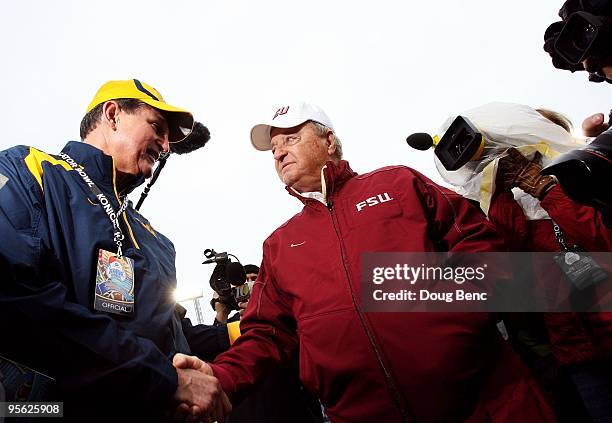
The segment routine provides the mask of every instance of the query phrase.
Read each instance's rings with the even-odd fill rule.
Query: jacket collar
[[[116,188],[116,175],[113,157],[106,154],[101,150],[87,143],[74,141],[69,141],[61,151],[67,154],[77,163],[82,166],[90,178],[102,189],[103,186],[108,189],[113,190],[116,194],[128,194],[145,181],[143,174],[133,178],[127,186],[119,193]]]
[[[321,170],[321,176],[322,192],[326,202],[328,205],[330,196],[339,190],[348,180],[357,175],[350,167],[349,162],[342,160],[337,163],[329,160]],[[286,189],[290,194],[299,199],[305,204],[318,201],[316,199],[303,196],[298,192],[292,188],[287,186]]]

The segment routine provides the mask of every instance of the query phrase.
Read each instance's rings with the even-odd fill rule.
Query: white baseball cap
[[[315,121],[335,131],[330,119],[322,109],[315,105],[304,102],[300,102],[277,107],[270,120],[265,123],[255,125],[251,130],[251,141],[253,145],[257,150],[264,151],[271,149],[271,141],[270,132],[272,127],[281,128],[290,128],[301,124],[307,121]]]

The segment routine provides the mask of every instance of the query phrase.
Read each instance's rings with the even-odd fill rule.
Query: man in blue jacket
[[[171,363],[175,353],[192,351],[183,332],[172,294],[176,285],[174,246],[170,240],[152,228],[148,220],[134,209],[125,196],[152,174],[153,167],[160,154],[169,151],[169,142],[181,142],[193,127],[193,117],[188,111],[167,104],[153,87],[134,79],[107,82],[97,92],[81,123],[81,142],[69,142],[59,155],[49,155],[33,147],[19,146],[0,152],[0,355],[55,378],[57,386],[57,399],[64,402],[64,417],[79,421],[106,420],[110,417],[138,421],[157,419],[182,402],[181,411],[218,403],[216,418],[221,418],[224,410],[218,381],[212,376],[193,370],[176,370]]]

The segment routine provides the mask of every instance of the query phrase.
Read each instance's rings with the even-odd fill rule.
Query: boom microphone
[[[406,141],[410,147],[418,150],[425,151],[433,147],[434,143],[433,138],[429,134],[425,133],[414,133],[407,137]]]
[[[141,206],[148,195],[151,188],[156,181],[161,171],[165,165],[170,153],[175,153],[180,155],[189,153],[203,147],[210,139],[210,132],[206,126],[199,122],[195,121],[192,131],[186,138],[179,142],[169,144],[169,148],[170,152],[160,154],[159,163],[154,172],[151,179],[143,191],[135,208],[136,210],[140,210]]]
[[[194,124],[192,132],[182,141],[174,143],[170,143],[170,151],[180,155],[189,153],[203,147],[210,139],[210,132],[206,126],[201,123],[196,121]]]

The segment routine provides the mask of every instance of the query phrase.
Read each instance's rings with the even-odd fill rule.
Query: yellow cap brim
[[[174,143],[182,141],[191,133],[194,123],[194,119],[191,113],[184,109],[173,106],[163,101],[161,94],[151,86],[136,79],[131,80],[109,81],[100,88],[88,106],[86,112],[88,113],[97,106],[107,101],[122,99],[131,99],[138,100],[154,108],[164,112],[168,120],[169,134],[169,142]]]
[[[192,131],[194,123],[193,115],[189,112],[183,109],[176,107],[164,102],[155,100],[148,98],[137,99],[159,110],[171,113],[168,117],[169,137],[169,143],[175,143],[183,141]]]

